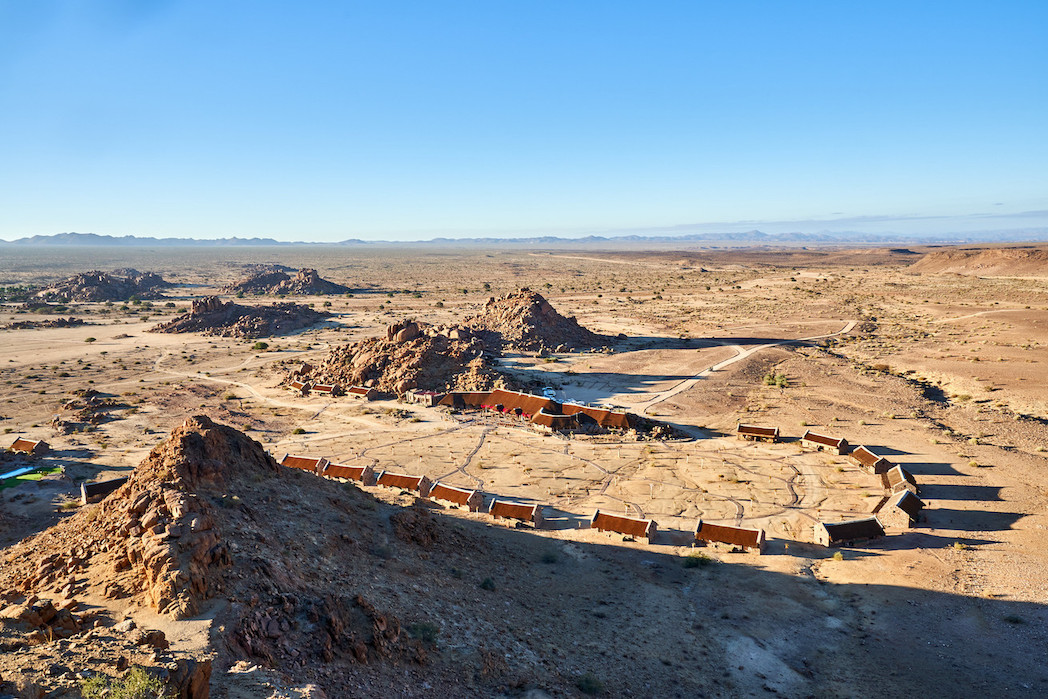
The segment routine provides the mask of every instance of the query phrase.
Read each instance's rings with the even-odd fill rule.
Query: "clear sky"
[[[871,216],[942,220],[961,215],[1048,211],[1048,2],[969,2],[637,1],[273,2],[262,0],[0,0],[0,239],[68,231],[186,237],[264,236],[287,240],[404,239],[448,235],[592,232],[710,222],[850,219]]]

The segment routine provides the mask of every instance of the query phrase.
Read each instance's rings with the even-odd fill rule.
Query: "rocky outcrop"
[[[249,306],[223,301],[216,295],[193,301],[190,311],[151,329],[152,332],[178,333],[187,332],[200,332],[204,334],[248,339],[286,334],[314,324],[325,318],[326,314],[318,312],[307,306],[291,303],[274,303],[269,306]]]
[[[321,278],[317,270],[310,268],[302,268],[292,277],[282,270],[276,269],[261,270],[243,281],[224,287],[223,291],[231,293],[258,294],[315,295],[350,293],[350,288]]]
[[[412,389],[433,390],[490,390],[497,387],[507,387],[506,380],[494,367],[484,343],[470,331],[462,328],[430,325],[413,321],[403,321],[389,326],[384,337],[371,338],[333,349],[322,363],[305,371],[301,366],[288,374],[287,381],[295,379],[346,386],[361,385],[396,394]]]
[[[543,296],[529,289],[523,288],[518,291],[498,298],[490,298],[480,313],[468,319],[464,325],[479,335],[489,346],[510,349],[534,352],[559,352],[598,348],[611,342],[612,338],[596,334],[579,325],[574,317],[565,317],[555,310]]]
[[[35,329],[75,327],[92,323],[88,323],[82,319],[74,317],[65,317],[61,318],[40,320],[18,321],[6,324],[0,324],[0,330],[14,330]]]
[[[97,271],[85,272],[53,285],[37,293],[37,297],[48,301],[71,302],[84,302],[127,301],[133,298],[146,299],[161,298],[160,288],[171,285],[154,273],[142,273],[132,269],[125,269],[129,276],[123,276]]]

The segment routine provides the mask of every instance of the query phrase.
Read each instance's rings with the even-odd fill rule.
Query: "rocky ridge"
[[[171,285],[156,274],[151,272],[143,273],[133,269],[118,270],[127,276],[122,276],[115,272],[111,274],[95,270],[79,274],[45,288],[37,293],[37,297],[48,301],[79,302],[127,301],[135,297],[141,299],[151,299],[162,298],[161,289]]]
[[[262,294],[311,295],[320,295],[349,293],[351,288],[321,278],[316,269],[302,268],[292,277],[280,269],[261,270],[244,280],[224,287],[223,291],[230,293]]]
[[[599,348],[612,342],[614,338],[596,334],[581,326],[574,317],[566,317],[559,313],[542,295],[527,288],[497,298],[491,297],[479,313],[467,319],[464,325],[483,339],[490,347],[540,353],[573,351]]]
[[[269,306],[250,306],[223,301],[216,295],[193,301],[189,312],[154,327],[149,331],[169,333],[198,332],[210,335],[250,339],[284,334],[315,324],[327,316],[304,305],[287,302],[273,304]]]
[[[412,389],[431,390],[490,390],[496,387],[506,387],[506,381],[495,368],[483,342],[469,330],[451,326],[437,326],[411,321],[402,321],[388,327],[385,336],[366,339],[333,349],[319,366],[310,369],[303,375],[300,371],[295,377],[321,383],[334,383],[342,386],[361,385],[396,394]]]
[[[120,623],[105,611],[105,603],[140,605],[175,620],[189,619],[210,608],[219,610],[209,646],[229,664],[245,658],[284,670],[341,660],[351,664],[424,659],[424,649],[409,639],[398,619],[383,612],[357,591],[316,590],[318,567],[301,567],[300,540],[315,525],[302,523],[290,503],[321,497],[319,517],[330,522],[359,507],[363,493],[280,467],[261,445],[234,429],[199,415],[186,420],[135,469],[127,483],[97,505],[88,506],[53,527],[10,548],[0,573],[0,598],[9,604],[0,614],[0,648],[20,655],[19,663],[44,670],[34,678],[40,686],[63,686],[78,679],[69,672],[50,672],[51,663],[76,654],[55,654],[55,639],[92,640],[76,667],[109,673],[127,668],[127,644],[148,646],[152,656],[133,659],[160,673],[185,697],[207,698],[205,670],[210,675],[210,660],[169,654],[162,634],[135,632],[134,622]],[[339,565],[353,565],[354,540],[362,521],[341,528]],[[275,522],[269,515],[275,506],[291,515],[287,521]],[[0,659],[0,672],[10,672],[10,664]],[[125,658],[123,667],[115,666],[115,653]],[[101,606],[84,604],[88,600],[104,600]]]

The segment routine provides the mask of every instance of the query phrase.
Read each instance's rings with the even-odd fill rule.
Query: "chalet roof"
[[[911,474],[901,466],[896,465],[882,475],[882,480],[886,488],[894,489],[897,486],[905,482],[917,487],[917,482],[913,475]]]
[[[470,499],[474,497],[477,492],[476,490],[470,490],[444,484],[437,481],[431,488],[429,494],[430,498],[442,500],[454,503],[460,505],[468,505]]]
[[[850,453],[850,457],[854,459],[864,466],[871,467],[875,466],[879,462],[888,460],[875,453],[866,446],[859,446]]]
[[[903,490],[898,493],[890,497],[887,507],[895,507],[907,513],[913,519],[917,518],[924,504],[918,497],[908,490]]]
[[[843,438],[837,438],[812,432],[808,429],[802,437],[802,440],[811,441],[816,443],[839,448],[846,442]]]
[[[696,538],[706,541],[717,542],[752,548],[759,548],[763,532],[758,529],[754,529],[712,524],[699,519],[696,530]]]
[[[491,516],[529,521],[533,519],[536,509],[540,506],[512,502],[500,500],[493,500],[489,506],[489,512]]]
[[[346,479],[361,480],[365,471],[369,467],[351,465],[336,463],[330,463],[323,470],[322,475]]]
[[[885,532],[877,517],[864,518],[834,523],[821,523],[825,528],[829,536],[830,542],[843,541],[855,539],[868,539],[883,536]]]
[[[317,470],[319,466],[327,464],[327,460],[323,458],[318,458],[298,456],[294,456],[286,453],[280,461],[280,464],[287,467],[313,471]]]
[[[572,403],[564,403],[561,410],[566,414],[583,413],[592,418],[602,427],[608,428],[627,429],[631,429],[631,418],[628,413],[584,406]]]
[[[22,438],[17,438],[12,444],[10,448],[12,451],[32,453],[41,443],[39,440],[35,441]]]
[[[737,427],[737,433],[766,437],[777,437],[779,433],[778,428],[764,427],[753,425],[739,423]]]
[[[377,480],[378,484],[389,487],[397,487],[409,490],[420,490],[423,482],[427,478],[424,476],[413,476],[406,474],[399,474],[383,471]]]
[[[608,530],[636,537],[648,536],[653,524],[653,520],[638,519],[608,514],[597,510],[591,520],[591,528],[596,528],[603,531]]]

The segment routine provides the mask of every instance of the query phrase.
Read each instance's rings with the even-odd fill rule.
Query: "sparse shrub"
[[[94,337],[89,337],[84,340],[87,343],[92,343],[96,341],[97,339]]]
[[[558,562],[559,558],[555,551],[550,550],[543,553],[540,559],[542,563],[547,564],[554,564]]]
[[[1010,624],[1017,625],[1026,624],[1025,620],[1021,617],[1017,615],[1008,615],[1003,617],[1003,621]]]
[[[298,435],[303,434],[307,431],[303,428],[299,427],[292,430],[292,434]]]
[[[839,551],[835,552],[832,558],[836,561],[843,561],[844,557],[843,552]]]
[[[964,550],[968,548],[967,545],[962,542],[958,541],[953,544],[953,548],[956,550]]]
[[[479,587],[484,590],[493,591],[497,588],[493,579],[489,577],[487,577],[480,583]]]
[[[691,553],[683,559],[682,563],[683,567],[688,569],[707,566],[713,562],[713,559],[705,553],[696,551]]]
[[[84,681],[81,687],[82,696],[86,699],[167,699],[173,696],[172,692],[168,689],[160,679],[149,674],[142,667],[133,667],[123,678],[111,678],[104,675],[97,675]]]
[[[224,399],[228,401],[236,400],[237,398],[238,397],[234,394],[230,393],[225,395]]]
[[[597,695],[604,691],[603,683],[593,674],[588,672],[577,677],[575,683],[577,688],[583,693],[589,695]]]
[[[407,629],[409,636],[428,644],[432,645],[436,645],[440,630],[439,624],[431,622],[416,622],[409,625]]]

